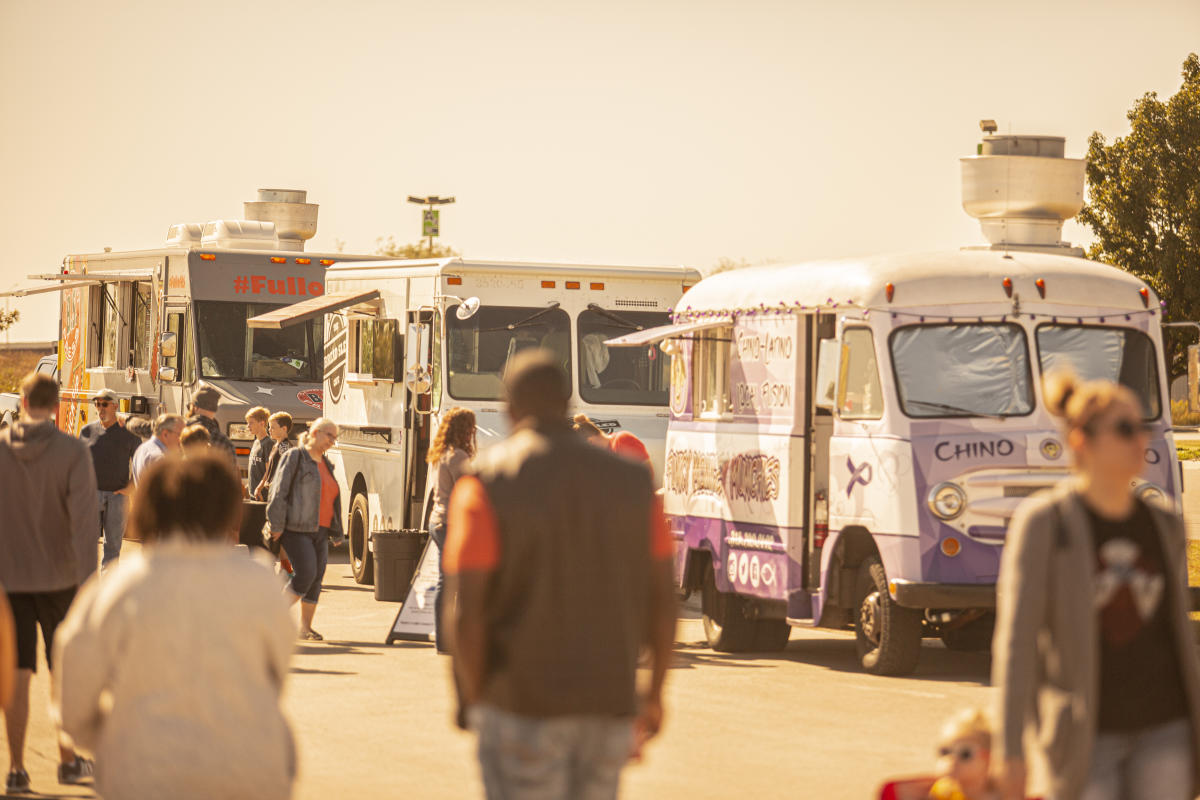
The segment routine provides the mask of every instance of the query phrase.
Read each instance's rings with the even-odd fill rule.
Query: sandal
[[[323,636],[314,630],[310,629],[299,636],[302,641],[324,641]]]

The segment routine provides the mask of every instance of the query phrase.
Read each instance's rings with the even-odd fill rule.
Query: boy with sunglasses
[[[112,389],[100,389],[92,401],[99,419],[90,423],[81,430],[80,437],[89,447],[97,481],[101,529],[104,542],[101,572],[107,573],[119,556],[123,539],[128,499],[133,487],[130,466],[134,453],[141,444],[140,438],[125,428],[117,418],[118,399]]]

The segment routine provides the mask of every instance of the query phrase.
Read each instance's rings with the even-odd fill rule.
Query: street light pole
[[[410,195],[406,198],[408,202],[426,207],[423,217],[423,226],[422,235],[428,235],[428,254],[432,257],[434,236],[439,235],[438,219],[433,215],[435,206],[450,204],[457,202],[455,197],[444,197],[434,196],[420,197]]]

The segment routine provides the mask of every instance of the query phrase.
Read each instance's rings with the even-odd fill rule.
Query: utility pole
[[[433,250],[433,239],[439,235],[439,225],[440,211],[434,207],[456,202],[456,197],[444,197],[434,196],[421,197],[409,195],[406,200],[411,203],[424,206],[422,226],[422,236],[428,238],[428,247],[429,255],[432,256]]]

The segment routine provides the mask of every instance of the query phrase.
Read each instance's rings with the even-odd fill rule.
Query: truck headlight
[[[933,487],[928,496],[928,505],[931,511],[939,518],[945,520],[951,520],[956,518],[964,512],[966,505],[966,495],[962,488],[952,482],[944,482]]]
[[[227,433],[228,438],[232,440],[253,440],[254,438],[250,431],[248,424],[244,423],[232,422],[228,424]]]

